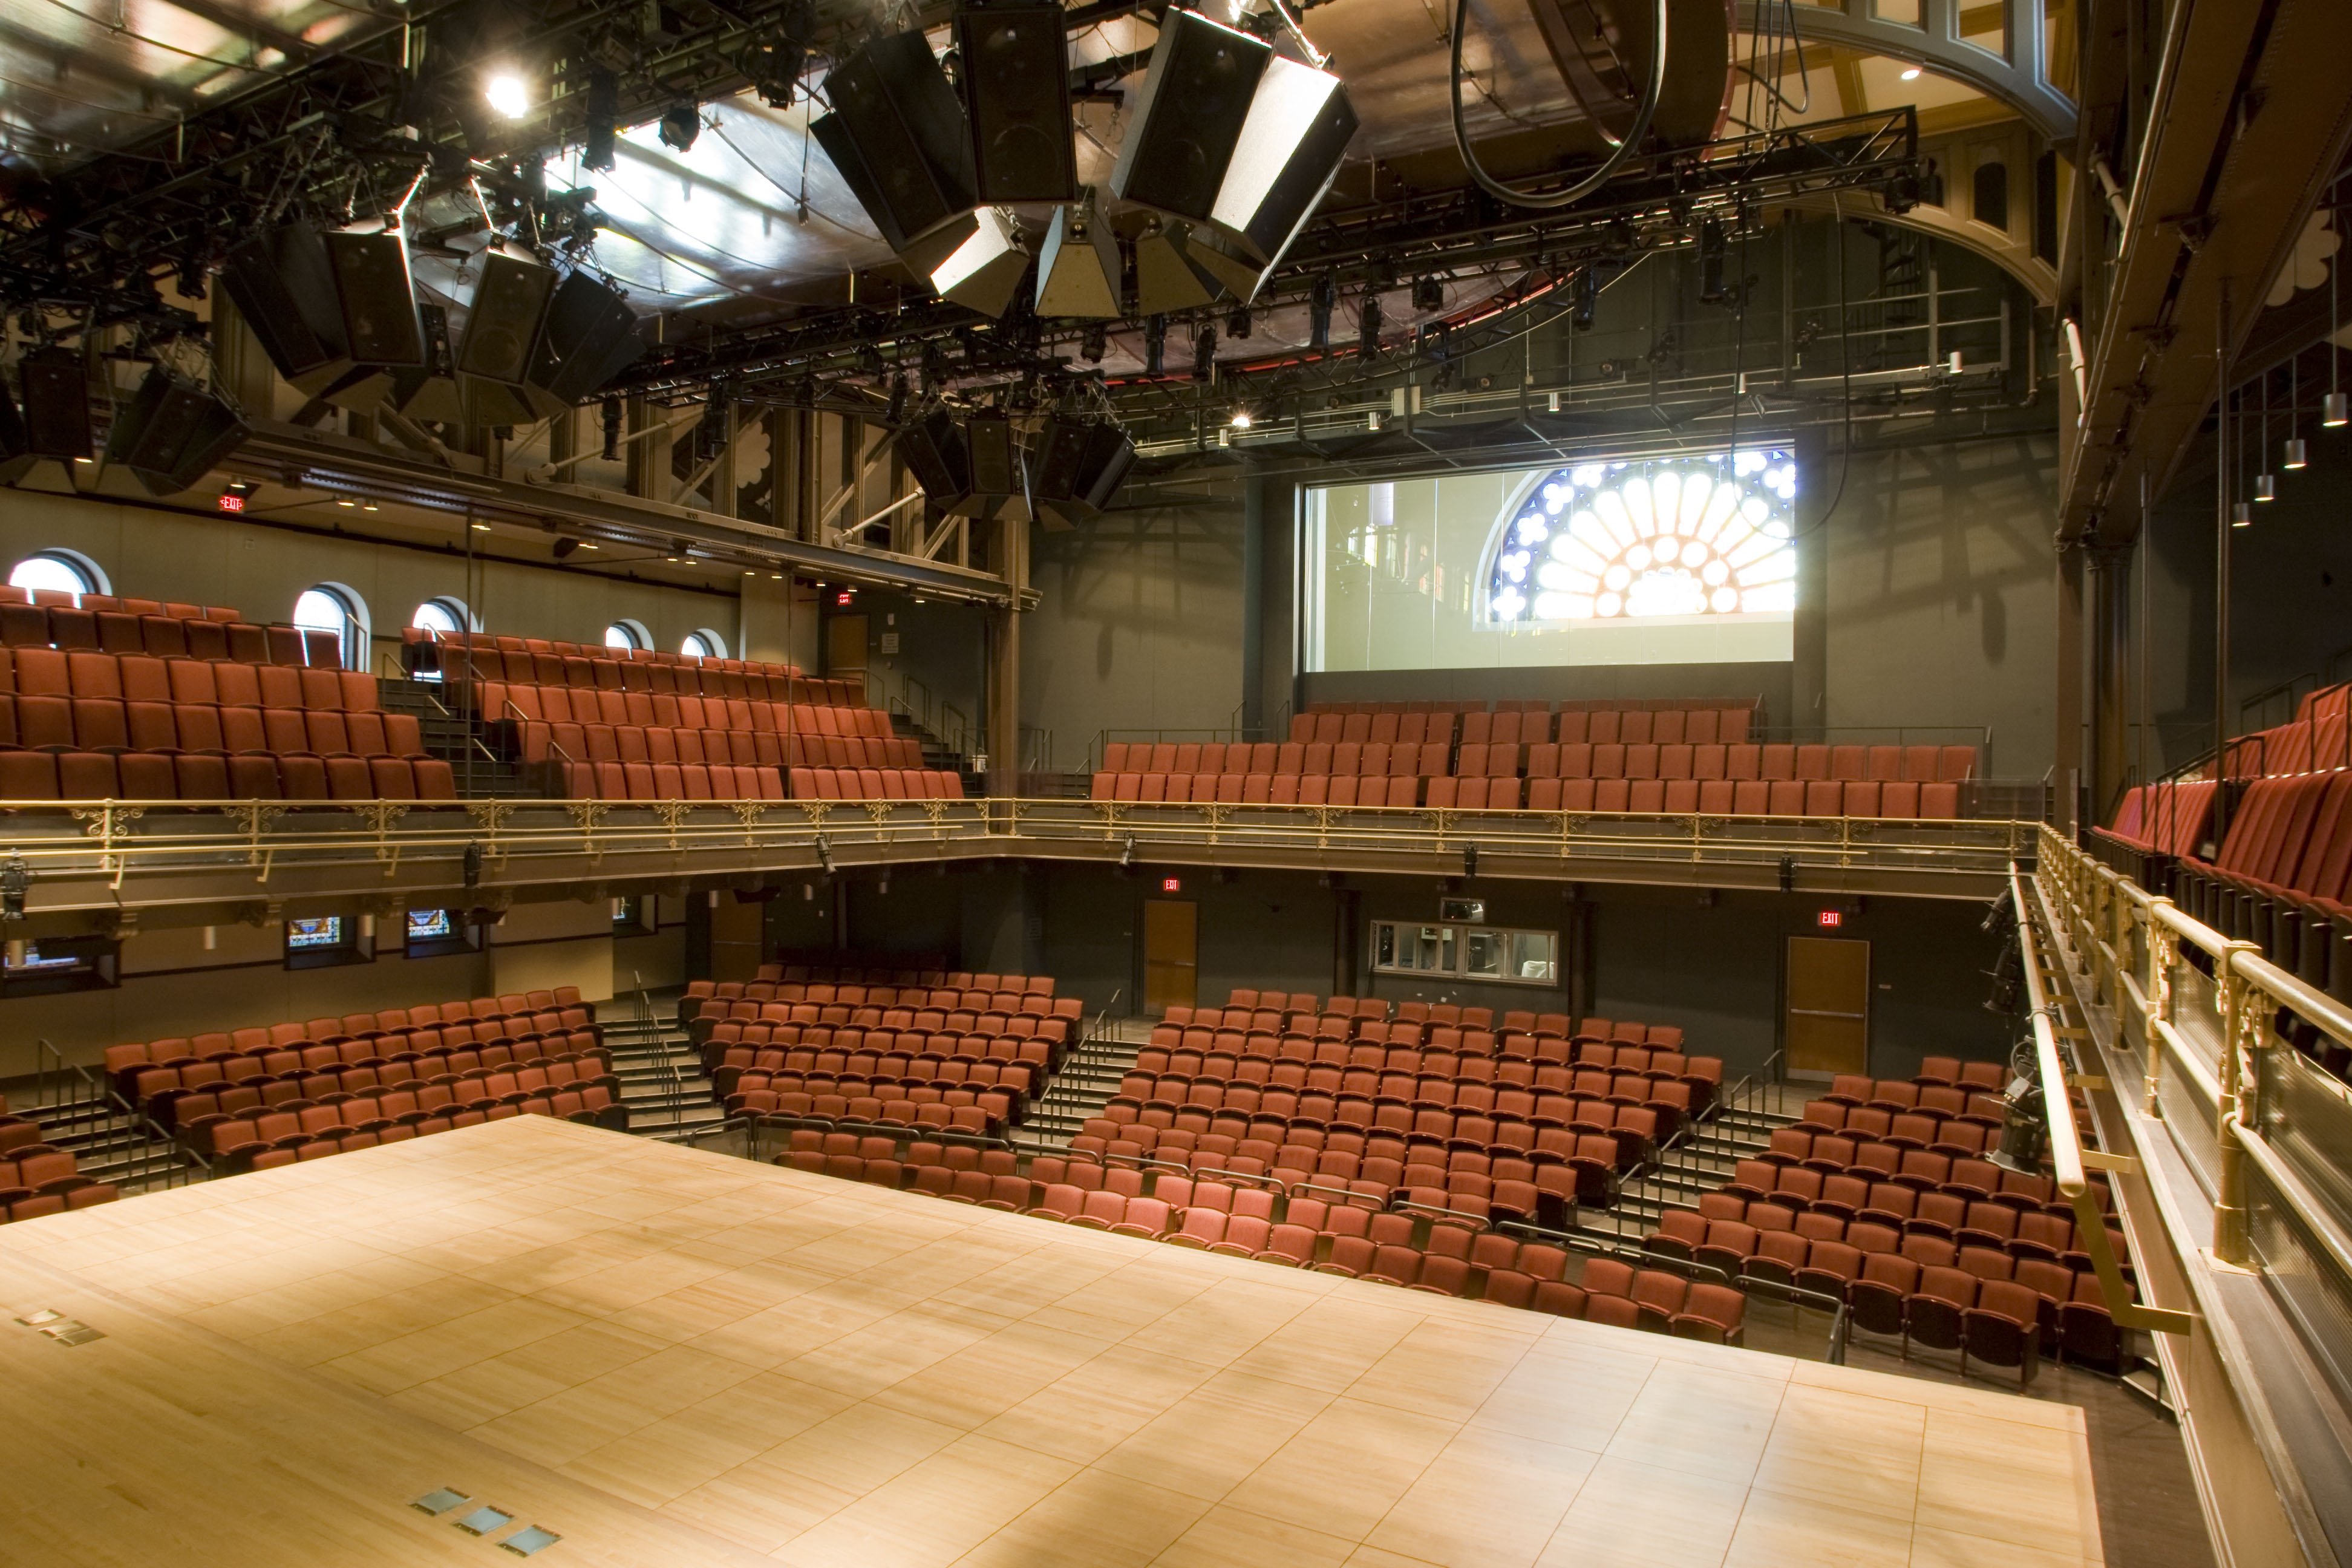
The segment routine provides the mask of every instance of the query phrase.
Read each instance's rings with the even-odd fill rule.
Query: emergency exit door
[[[1783,1037],[1788,1070],[1820,1075],[1867,1073],[1870,943],[1862,940],[1792,937],[1788,940],[1786,1000]]]
[[[1196,1002],[1197,969],[1197,905],[1190,901],[1154,899],[1145,901],[1143,920],[1144,1001],[1148,1016],[1158,1017],[1171,1005],[1192,1006]]]

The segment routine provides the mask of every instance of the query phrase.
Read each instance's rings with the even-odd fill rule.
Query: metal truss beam
[[[1964,41],[1960,32],[1962,0],[1918,0],[1922,23],[1914,26],[1878,16],[1875,0],[1832,0],[1791,8],[1782,0],[1741,0],[1738,13],[1742,30],[1762,33],[1777,25],[1784,28],[1793,8],[1802,39],[1902,59],[1969,87],[2012,108],[2043,140],[2071,145],[2075,134],[2077,113],[2074,102],[2051,84],[2048,74],[2045,0],[1997,0],[2002,14],[2002,53]]]

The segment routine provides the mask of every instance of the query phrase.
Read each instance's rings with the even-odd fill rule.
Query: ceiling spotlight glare
[[[490,77],[485,85],[485,99],[494,110],[509,119],[522,118],[531,108],[530,93],[521,78],[510,72],[500,72]]]
[[[2300,437],[2291,437],[2285,441],[2282,465],[2283,468],[2289,470],[2297,470],[2307,467],[2307,450],[2305,439]]]
[[[1909,81],[1918,79],[1923,73],[1922,68],[1915,66],[1906,68],[1900,74],[1901,80]]]
[[[658,138],[664,145],[681,153],[689,151],[698,138],[701,123],[698,106],[690,102],[676,104],[664,112],[659,122]]]
[[[361,510],[367,512],[374,512],[380,510],[377,502],[371,499],[362,500],[361,504]]]
[[[1234,409],[1229,422],[1232,428],[1238,430],[1248,430],[1253,425],[1252,415],[1246,406]]]

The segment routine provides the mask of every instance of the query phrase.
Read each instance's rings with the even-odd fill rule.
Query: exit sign
[[[1174,877],[1169,877],[1162,879],[1161,888],[1163,892],[1174,893],[1181,890],[1181,879]]]
[[[1818,915],[1819,926],[1825,928],[1836,928],[1842,925],[1843,912],[1836,910],[1822,910]]]

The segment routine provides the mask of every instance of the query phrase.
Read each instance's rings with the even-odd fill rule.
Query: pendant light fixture
[[[2284,469],[2291,471],[2305,468],[2308,463],[2305,443],[2299,436],[2299,395],[2298,366],[2296,359],[2290,358],[2289,435],[2284,443],[2281,465]]]
[[[2262,376],[2262,403],[2260,416],[2260,437],[2255,448],[2257,454],[2266,456],[2268,440],[2268,373]],[[2275,499],[2276,488],[2274,476],[2267,472],[2256,474],[2252,499],[2256,502],[2268,503]]]
[[[2330,335],[2326,345],[2329,362],[2329,390],[2324,399],[2322,421],[2323,427],[2343,427],[2352,417],[2352,398],[2339,389],[2337,360],[2341,351],[2335,340],[2341,329],[2338,278],[2344,259],[2338,218],[2339,245],[2329,264],[2330,306]]]
[[[2229,456],[2233,487],[2240,490],[2241,498],[2234,502],[2231,513],[2231,523],[2234,528],[2248,528],[2252,521],[2252,507],[2243,497],[2244,474],[2243,458],[2245,444],[2242,439],[2242,432],[2227,430],[2229,416],[2224,410],[2225,433],[2231,437]],[[2245,416],[2245,391],[2242,388],[2237,395],[2239,405],[2236,417],[2241,420]]]

